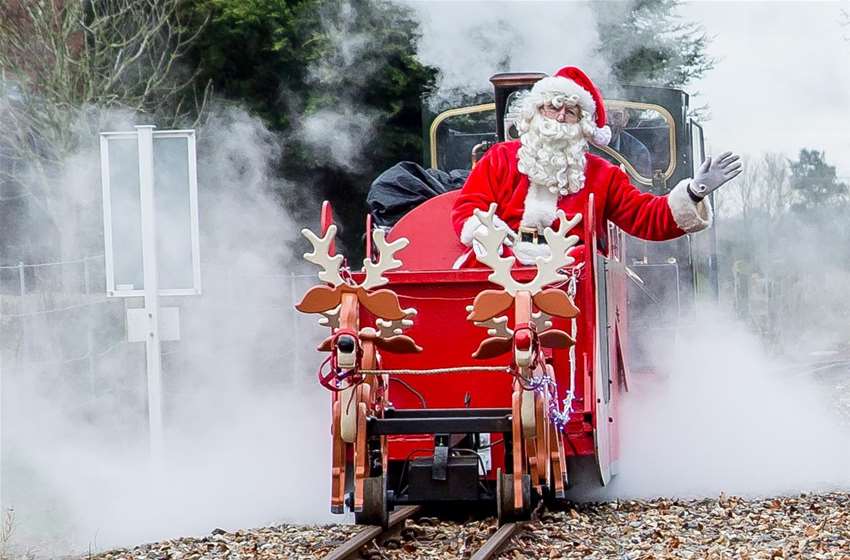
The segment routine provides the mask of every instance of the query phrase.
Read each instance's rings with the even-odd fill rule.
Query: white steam
[[[291,303],[314,280],[290,275],[291,257],[287,245],[297,231],[273,194],[292,188],[276,179],[272,168],[279,154],[278,140],[256,119],[237,109],[220,109],[198,133],[203,296],[162,299],[161,304],[181,307],[181,341],[163,343],[166,453],[161,465],[152,467],[147,452],[144,344],[125,342],[123,303],[91,300],[81,324],[77,315],[45,315],[18,319],[4,317],[4,333],[14,332],[22,346],[38,345],[49,366],[31,363],[34,350],[8,349],[3,372],[3,506],[15,509],[16,542],[39,555],[50,555],[206,532],[218,526],[233,528],[291,521],[328,520],[329,465],[327,394],[313,382],[307,350],[315,342],[298,332],[318,333],[310,320],[296,316]],[[65,169],[68,178],[87,186],[78,206],[96,217],[100,211],[98,153],[90,151],[72,156]],[[81,326],[94,333],[94,367],[79,370],[64,349],[84,354],[76,334]],[[9,355],[28,365],[17,368]]]
[[[358,158],[366,141],[373,136],[377,117],[376,113],[356,108],[349,101],[338,104],[334,109],[326,109],[317,111],[304,118],[301,124],[300,137],[316,151],[317,161],[321,163],[329,163],[341,168],[354,171],[360,168]]]
[[[309,112],[298,117],[296,134],[311,149],[318,164],[331,165],[350,171],[358,171],[361,167],[360,156],[366,141],[372,137],[380,116],[377,111],[367,109],[358,97],[375,73],[381,70],[381,61],[364,56],[373,49],[379,51],[380,47],[368,33],[358,28],[358,11],[353,4],[345,0],[337,5],[328,4],[321,15],[322,27],[328,42],[329,51],[312,63],[308,69],[307,83],[318,93],[327,95],[335,100],[333,107]]]
[[[654,346],[661,364],[657,374],[633,375],[631,391],[624,396],[621,414],[621,468],[607,496],[658,496],[695,497],[723,493],[753,496],[850,488],[850,449],[847,445],[850,434],[842,424],[836,405],[841,387],[817,384],[805,365],[768,353],[758,339],[737,322],[714,311],[705,310],[702,318],[681,334],[677,344],[659,340]]]
[[[437,97],[447,98],[459,93],[464,94],[490,91],[489,77],[497,72],[522,71],[553,73],[564,65],[580,66],[594,81],[602,82],[609,77],[609,67],[593,52],[598,44],[595,16],[589,2],[424,2],[409,0],[406,4],[415,11],[420,22],[422,34],[417,56],[421,62],[439,68]]]

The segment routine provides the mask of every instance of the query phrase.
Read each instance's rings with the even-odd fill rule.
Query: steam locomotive
[[[387,229],[375,225],[382,217],[368,215],[364,269],[350,270],[333,246],[336,229],[329,203],[323,205],[320,234],[304,230],[314,249],[304,257],[321,268],[318,285],[310,289],[296,308],[321,315],[320,323],[331,330],[318,349],[326,355],[318,379],[332,393],[332,512],[354,511],[357,523],[386,525],[391,508],[407,504],[483,504],[495,507],[500,522],[528,517],[537,502],[564,500],[580,462],[591,462],[598,484],[606,485],[618,470],[620,421],[619,404],[633,374],[653,368],[647,345],[675,322],[692,314],[698,293],[716,293],[717,279],[713,233],[661,243],[634,240],[590,212],[579,221],[562,219],[559,228],[545,233],[553,254],[551,261],[517,269],[497,254],[502,234],[492,224],[493,209],[477,215],[490,228],[482,239],[484,268],[453,270],[452,265],[464,251],[449,221],[457,191],[450,191],[417,204]],[[688,95],[676,89],[620,86],[606,102],[616,141],[593,151],[624,169],[639,188],[660,194],[691,174],[704,155],[702,126],[688,118]],[[448,170],[472,166],[490,144],[516,135],[506,112],[514,97],[546,75],[537,72],[493,75],[493,96],[464,106],[434,108],[424,103],[425,161],[432,168]],[[587,247],[578,251],[569,233],[580,228]]]

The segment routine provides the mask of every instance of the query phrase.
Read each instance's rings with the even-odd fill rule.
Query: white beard
[[[584,187],[585,153],[588,147],[586,136],[589,123],[586,118],[575,124],[561,123],[546,117],[535,111],[531,119],[520,124],[522,146],[518,151],[518,170],[528,176],[530,185],[521,222],[523,226],[535,228],[541,232],[554,221],[559,196],[578,192]]]
[[[578,192],[584,185],[585,152],[588,146],[585,136],[586,123],[582,121],[574,124],[561,123],[535,112],[531,120],[520,127],[526,129],[520,136],[522,146],[518,152],[518,170],[527,175],[532,184],[545,187],[552,191],[563,195]]]

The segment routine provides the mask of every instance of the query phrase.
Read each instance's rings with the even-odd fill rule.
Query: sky
[[[702,79],[685,88],[690,92],[700,92],[696,105],[708,103],[712,119],[705,124],[712,151],[732,150],[754,154],[775,150],[793,158],[804,147],[825,150],[827,161],[838,167],[838,174],[850,182],[850,25],[841,25],[845,19],[841,11],[850,12],[850,2],[733,2],[696,1],[683,3],[679,13],[687,20],[701,22],[712,39],[709,54],[719,59],[715,68]]]

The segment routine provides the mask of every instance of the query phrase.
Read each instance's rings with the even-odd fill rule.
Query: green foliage
[[[848,184],[838,181],[835,166],[828,165],[825,160],[825,153],[812,149],[801,149],[798,160],[789,162],[791,174],[790,185],[795,197],[794,209],[808,211],[824,209],[837,206],[842,206],[848,202]]]
[[[709,40],[700,24],[682,21],[676,13],[679,0],[628,0],[623,2],[600,2],[592,4],[597,17],[597,28],[601,43],[596,51],[612,64],[612,75],[622,84],[681,87],[700,77],[713,67],[715,62],[705,51]]]
[[[201,79],[212,79],[217,94],[244,104],[287,140],[279,171],[297,186],[280,197],[297,218],[310,222],[316,220],[318,202],[323,198],[331,199],[341,222],[352,226],[341,231],[344,243],[353,249],[360,246],[359,237],[366,211],[365,198],[370,181],[385,168],[402,159],[418,159],[421,152],[420,95],[432,86],[436,71],[419,63],[415,58],[419,28],[408,9],[383,0],[367,0],[348,3],[337,0],[190,0],[197,19],[212,17],[198,41],[194,56],[202,71]],[[346,159],[346,152],[336,147],[334,133],[317,126],[325,121],[335,123],[357,142],[356,156]],[[338,129],[336,135],[347,134]]]

